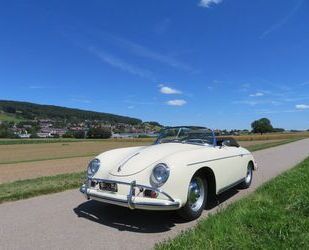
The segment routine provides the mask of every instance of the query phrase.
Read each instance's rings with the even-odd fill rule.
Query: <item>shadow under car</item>
[[[73,209],[77,216],[103,225],[115,228],[121,231],[127,231],[143,233],[158,233],[171,230],[176,224],[186,223],[187,221],[183,220],[177,213],[176,211],[162,211],[136,210],[131,210],[125,207],[117,206],[100,202],[94,200],[90,200],[81,204]],[[237,189],[233,188],[219,195],[209,203],[205,209],[208,210],[212,209],[221,204],[238,193]]]

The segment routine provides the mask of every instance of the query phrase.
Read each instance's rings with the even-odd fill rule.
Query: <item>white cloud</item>
[[[113,67],[120,69],[131,74],[150,79],[154,80],[152,72],[146,69],[140,68],[129,63],[123,60],[105,52],[106,51],[100,50],[99,50],[93,47],[89,47],[88,50],[102,61],[108,64]]]
[[[255,111],[259,114],[272,114],[287,113],[293,113],[303,111],[301,110],[262,110],[258,111]]]
[[[33,85],[29,86],[30,89],[45,89],[45,86]]]
[[[203,7],[208,8],[212,5],[214,4],[218,4],[222,2],[224,0],[200,0],[199,5],[199,6]]]
[[[151,49],[140,44],[121,37],[112,35],[104,32],[103,35],[104,35],[104,39],[109,39],[115,46],[115,44],[127,50],[136,56],[137,56],[153,60],[177,69],[188,71],[193,71],[192,67],[186,63],[183,62],[178,60],[172,56],[168,55],[171,53],[165,53],[154,51]]]
[[[238,92],[247,92],[248,93],[251,87],[251,84],[249,83],[244,83],[243,85],[242,83],[237,91]]]
[[[253,99],[255,100],[249,99],[251,100],[236,100],[231,103],[236,104],[243,104],[252,106],[264,104],[268,104],[276,106],[280,106],[282,103],[276,100],[272,100],[268,99],[269,100]]]
[[[141,101],[128,100],[124,100],[124,102],[130,104],[129,106],[134,106],[135,108],[135,105],[153,105],[157,104],[155,102]]]
[[[29,89],[39,90],[42,89],[54,89],[58,87],[56,86],[50,86],[36,85],[33,85],[29,86]]]
[[[234,101],[231,103],[236,104],[243,104],[247,105],[254,106],[260,103],[256,101],[241,100],[237,101]]]
[[[301,83],[300,86],[304,86],[309,85],[309,81],[308,81]]]
[[[299,104],[295,106],[297,108],[295,109],[302,110],[309,109],[309,105],[303,104]]]
[[[264,96],[264,93],[260,92],[256,92],[258,93],[250,94],[250,97],[259,97]]]
[[[160,89],[160,92],[163,94],[181,94],[183,93],[179,90],[171,88],[172,87],[165,86],[161,84],[159,85]]]
[[[187,102],[185,100],[181,99],[177,99],[173,100],[169,100],[167,103],[168,105],[173,106],[182,106],[186,104]]]
[[[281,19],[275,23],[266,30],[264,31],[260,37],[260,39],[264,39],[266,36],[275,31],[279,29],[289,21],[297,12],[300,8],[304,1],[305,0],[299,0],[298,2],[294,1],[296,2],[295,6],[291,9],[289,13]]]
[[[166,18],[162,20],[157,23],[154,28],[155,33],[159,34],[160,35],[164,34],[169,29],[171,25],[171,19],[167,18]]]

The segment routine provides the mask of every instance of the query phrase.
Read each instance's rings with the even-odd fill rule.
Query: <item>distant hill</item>
[[[63,107],[51,105],[42,105],[33,103],[25,102],[14,101],[0,100],[0,118],[9,118],[8,120],[14,121],[15,120],[22,120],[45,119],[64,120],[67,122],[76,122],[80,121],[89,120],[93,121],[96,120],[107,122],[113,124],[118,123],[122,123],[129,124],[133,125],[142,123],[143,122],[139,119],[123,116],[107,113],[97,112]]]

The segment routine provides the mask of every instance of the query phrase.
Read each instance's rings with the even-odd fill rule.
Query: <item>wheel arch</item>
[[[252,170],[256,170],[256,165],[253,160],[249,160],[248,165],[251,165],[252,166]]]
[[[196,172],[195,172],[193,176],[195,175],[199,175],[205,177],[207,181],[209,193],[208,194],[208,198],[210,201],[214,199],[216,195],[216,180],[214,172],[210,167],[207,166],[199,168]]]

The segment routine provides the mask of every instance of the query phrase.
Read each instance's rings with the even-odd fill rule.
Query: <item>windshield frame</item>
[[[166,127],[161,130],[156,140],[155,140],[154,144],[163,144],[160,142],[163,137],[164,139],[164,131],[166,131],[170,129],[179,129],[176,138],[177,138],[181,131],[181,129],[194,129],[199,130],[197,129],[203,130],[201,129],[209,130],[210,134],[212,138],[212,144],[202,143],[194,142],[196,143],[191,142],[187,142],[187,144],[191,144],[203,146],[209,145],[214,147],[217,146],[217,140],[215,134],[213,130],[206,127],[196,126],[176,126],[172,127]],[[171,141],[171,143],[185,143],[185,142],[178,141],[180,142],[175,141]]]

